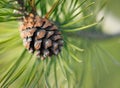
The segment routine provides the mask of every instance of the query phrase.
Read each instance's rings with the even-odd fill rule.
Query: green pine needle
[[[96,42],[90,39],[86,40],[80,36],[76,37],[76,32],[78,32],[82,30],[87,29],[91,32],[91,26],[94,30],[99,22],[95,22],[95,15],[93,11],[89,11],[92,7],[96,8],[94,4],[97,4],[91,0],[59,0],[35,0],[35,7],[37,11],[36,11],[41,17],[45,17],[55,22],[58,26],[59,27],[63,37],[64,42],[64,46],[61,51],[60,55],[47,58],[43,61],[33,55],[28,53],[24,48],[22,44],[22,39],[20,39],[17,22],[14,20],[17,20],[21,18],[24,14],[16,13],[13,11],[20,11],[21,7],[22,6],[17,3],[16,4],[16,0],[1,0],[0,3],[0,27],[1,25],[0,34],[0,68],[1,66],[0,73],[0,87],[3,88],[58,88],[81,88],[87,86],[92,86],[92,88],[96,88],[99,87],[93,84],[99,84],[100,77],[102,77],[101,73],[104,71],[109,72],[108,64],[107,61],[111,60],[111,62],[113,62],[119,66],[120,65],[118,62],[108,51],[96,44],[97,45],[93,44]],[[23,0],[24,4],[25,11],[29,13],[31,12],[30,0]],[[106,5],[104,3],[101,8]],[[104,58],[105,56],[110,59]]]
[[[99,23],[94,22],[96,23],[89,24],[89,25],[78,28],[72,29],[67,29],[61,31],[68,32],[74,32],[82,30],[87,29],[94,26],[98,24]]]

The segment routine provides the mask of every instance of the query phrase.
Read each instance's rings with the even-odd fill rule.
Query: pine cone
[[[25,48],[29,50],[29,52],[34,53],[36,50],[36,55],[41,57],[41,59],[45,59],[46,57],[54,55],[58,55],[59,51],[60,52],[63,45],[63,41],[62,38],[61,33],[58,29],[58,27],[47,19],[46,18],[42,18],[37,15],[35,15],[31,13],[30,14],[26,16],[23,20],[23,24],[20,29],[21,37],[23,40],[23,46],[24,44]]]

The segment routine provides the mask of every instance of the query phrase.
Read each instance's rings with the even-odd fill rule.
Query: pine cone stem
[[[32,8],[32,13],[35,13],[36,15],[36,11],[35,0],[29,0],[30,5]]]

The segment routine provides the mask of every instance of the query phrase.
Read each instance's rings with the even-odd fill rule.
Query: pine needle
[[[87,29],[94,26],[98,24],[98,23],[95,22],[95,23],[90,24],[85,26],[73,29],[67,29],[61,31],[68,32],[74,32],[82,30]]]
[[[19,76],[21,76],[23,72],[24,72],[28,65],[30,60],[31,60],[31,55],[27,63],[24,65],[23,66],[16,74],[17,75],[15,75],[6,83],[5,83],[4,87],[9,87],[15,80],[19,78]]]
[[[71,57],[79,63],[83,62],[77,58],[74,54],[70,53]]]
[[[59,4],[60,0],[57,0],[56,2],[52,7],[48,13],[46,13],[45,18],[47,18],[48,19],[55,9]]]
[[[78,20],[67,23],[61,26],[63,28],[68,27],[72,25],[76,24],[83,20],[84,20],[89,17],[93,15],[94,14],[89,14],[89,15],[82,17],[79,19]]]
[[[55,59],[54,64],[54,72],[55,84],[56,88],[59,88],[58,85],[57,72],[56,59],[55,57],[54,61]]]
[[[25,54],[26,50],[24,49],[21,55],[15,63],[7,72],[2,78],[0,81],[0,83],[3,82],[2,85],[0,86],[4,86],[4,85],[10,78],[18,67],[21,62],[23,59],[22,58]],[[3,80],[4,80],[5,81],[3,81]]]

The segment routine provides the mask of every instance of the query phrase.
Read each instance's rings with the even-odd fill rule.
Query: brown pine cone
[[[58,55],[59,51],[60,52],[63,45],[63,40],[61,34],[61,32],[59,31],[57,26],[47,19],[46,18],[42,18],[37,15],[35,15],[31,13],[29,15],[25,17],[23,21],[23,25],[20,28],[21,37],[23,40],[23,46],[24,44],[25,48],[29,50],[29,52],[34,53],[36,50],[36,55],[41,57],[41,59],[45,59],[46,57],[54,55]]]

